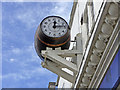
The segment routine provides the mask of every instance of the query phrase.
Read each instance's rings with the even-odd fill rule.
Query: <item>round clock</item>
[[[46,18],[42,21],[40,26],[42,31],[46,36],[56,38],[64,36],[67,32],[68,28],[68,24],[67,23],[63,18],[56,16],[50,16]]]
[[[35,38],[35,48],[38,55],[38,56],[42,57],[41,54],[41,50],[46,50],[46,47],[50,47],[50,48],[54,49],[58,47],[61,47],[62,51],[64,49],[68,49],[70,45],[70,29],[66,21],[62,18],[58,16],[49,16],[45,18],[44,18],[38,27],[36,31]]]

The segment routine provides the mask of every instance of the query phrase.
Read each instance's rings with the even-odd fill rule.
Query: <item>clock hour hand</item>
[[[56,26],[56,23],[58,22],[54,21],[53,23],[54,23],[53,27],[55,30]]]

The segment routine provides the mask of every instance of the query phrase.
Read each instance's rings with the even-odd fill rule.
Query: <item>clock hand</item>
[[[56,23],[58,22],[54,21],[53,23],[54,23],[53,27],[55,30],[56,26]]]
[[[64,27],[66,26],[57,25],[59,26],[55,26],[58,27]]]

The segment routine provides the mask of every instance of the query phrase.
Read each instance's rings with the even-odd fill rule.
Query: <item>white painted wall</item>
[[[99,11],[101,7],[103,0],[93,0],[94,9],[95,19],[96,22],[97,17],[99,13]]]
[[[73,21],[74,21],[71,28],[71,40],[75,40],[74,39],[76,35],[76,34],[80,32],[80,31],[79,27],[80,28],[79,24],[80,26],[79,22],[78,9],[78,4],[77,6],[74,17]]]
[[[78,0],[78,3],[76,8],[75,13],[73,20],[73,23],[71,27],[71,40],[73,40],[74,42],[75,37],[78,33],[82,33],[82,38],[84,47],[83,45],[83,49],[85,49],[85,45],[88,38],[86,28],[86,24],[88,23],[84,23],[81,27],[80,20],[81,22],[81,15],[83,14],[86,4],[87,0],[81,1],[82,0]],[[95,19],[96,20],[99,13],[100,8],[103,0],[93,0],[94,9]],[[71,88],[72,87],[72,83],[70,83],[70,82],[66,80],[61,77],[60,78],[58,85],[58,88]],[[70,47],[73,47],[73,45],[72,43]],[[65,70],[68,72],[69,72],[69,70]]]
[[[83,7],[85,7],[85,2],[80,2],[79,4],[78,2],[75,13],[73,20],[73,23],[71,29],[71,40],[75,41],[74,40],[76,35],[81,32],[81,24],[80,26],[81,14],[82,14],[84,10]],[[61,77],[60,76],[59,85],[58,83],[58,88],[68,88],[72,87],[72,83],[70,83],[70,82],[66,80]],[[72,43],[70,47],[73,47],[73,45]],[[67,70],[66,71],[71,73],[73,73]],[[81,9],[81,7],[82,7],[82,8]]]
[[[80,23],[81,19],[81,15],[83,14],[84,10],[87,0],[82,1],[82,2],[79,0],[78,1],[78,2],[75,13],[72,26],[71,29],[71,40],[74,40],[75,36],[79,33],[81,33],[81,27]]]
[[[60,78],[58,85],[58,88],[68,88],[72,87],[72,83],[68,81],[61,77]],[[68,73],[72,75],[74,75],[72,74],[74,73],[66,68],[61,69]]]
[[[71,83],[63,78],[61,76],[60,78],[58,86],[58,89],[59,90],[59,88],[71,88],[72,87],[72,83]]]

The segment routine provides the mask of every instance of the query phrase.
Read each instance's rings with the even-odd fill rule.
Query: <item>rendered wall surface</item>
[[[86,40],[86,35],[83,34],[86,34],[85,30],[83,29],[85,29],[84,25],[88,24],[86,23],[84,23],[82,27],[81,24],[81,20],[82,14],[83,14],[88,0],[81,1],[79,0],[76,7],[73,19],[73,22],[71,28],[71,40],[75,41],[73,40],[75,40],[75,36],[79,33],[82,33],[83,43],[84,44],[87,39]],[[96,0],[98,1],[94,0],[93,0],[94,10],[95,20],[96,20],[99,13],[100,8],[102,4],[102,1],[104,0]],[[59,83],[58,84],[58,88],[71,88],[72,86],[72,84],[64,79],[60,77]],[[72,42],[70,47],[72,48],[73,47],[73,43]],[[89,15],[88,16],[89,18]]]

